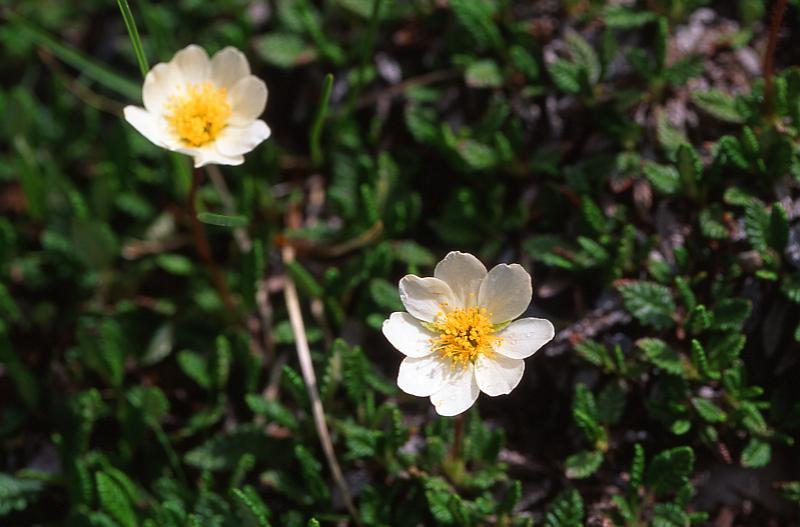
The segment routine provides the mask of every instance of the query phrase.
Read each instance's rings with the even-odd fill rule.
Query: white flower
[[[554,326],[546,319],[526,318],[513,321],[527,309],[532,296],[531,276],[518,264],[495,266],[490,272],[474,255],[451,251],[435,268],[434,277],[421,278],[412,274],[402,277],[399,286],[401,299],[408,312],[394,312],[383,324],[382,331],[391,344],[406,356],[399,368],[398,386],[408,394],[429,397],[439,415],[450,416],[460,414],[471,407],[481,391],[490,396],[508,394],[519,384],[524,371],[524,359],[531,355],[554,337]]]
[[[244,155],[270,136],[270,130],[264,121],[258,119],[266,106],[267,90],[264,82],[251,74],[248,62],[243,53],[230,46],[216,53],[210,60],[205,50],[196,45],[190,45],[175,54],[170,63],[159,63],[147,73],[143,87],[143,107],[129,106],[124,108],[125,119],[150,141],[158,146],[192,156],[196,167],[212,164],[238,165],[244,163]]]

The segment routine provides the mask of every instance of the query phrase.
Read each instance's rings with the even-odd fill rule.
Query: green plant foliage
[[[762,73],[773,5],[762,0],[530,1],[272,0],[268,2],[38,2],[19,0],[0,7],[0,115],[0,324],[0,524],[124,527],[489,526],[583,526],[794,525],[800,489],[793,467],[800,439],[800,324],[800,68],[793,65],[799,3],[790,1],[778,31],[771,78]],[[406,311],[397,286],[404,275],[433,276],[438,261],[451,249],[473,253],[488,267],[517,261],[532,275],[532,302],[520,315],[554,322],[557,336],[526,362],[524,374],[510,395],[482,396],[460,419],[438,416],[427,398],[406,395],[395,383],[403,356],[380,331],[390,313]],[[194,168],[188,156],[152,144],[122,117],[126,106],[144,104],[142,75],[190,42],[213,54],[231,45],[247,56],[250,72],[266,83],[270,98],[262,115],[272,134],[238,165]],[[296,286],[316,387],[297,357],[298,340],[286,304],[289,279]],[[724,487],[732,481],[757,481],[757,492]],[[330,435],[332,453],[320,439],[321,417]]]
[[[652,282],[641,281],[620,285],[619,290],[623,297],[627,309],[643,324],[651,326],[657,329],[664,329],[673,325],[672,315],[675,309],[674,301],[670,290],[663,286]]]

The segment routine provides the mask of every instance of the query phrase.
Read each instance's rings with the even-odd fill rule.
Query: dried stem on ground
[[[292,330],[294,335],[295,343],[302,374],[311,403],[312,413],[319,438],[328,464],[336,485],[341,493],[346,506],[353,519],[358,526],[362,525],[352,499],[339,464],[336,458],[329,430],[326,421],[324,410],[319,393],[315,374],[308,344],[297,291],[291,278],[287,273],[284,291],[284,296]],[[282,249],[282,257],[285,264],[294,261],[294,249],[286,244]]]

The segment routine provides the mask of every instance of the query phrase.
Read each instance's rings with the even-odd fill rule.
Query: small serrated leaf
[[[237,216],[225,215],[207,212],[201,212],[196,215],[198,220],[203,223],[217,226],[233,228],[244,227],[248,225],[249,221],[245,216]]]
[[[762,467],[768,464],[771,458],[771,445],[765,441],[758,438],[751,438],[748,443],[742,451],[740,461],[743,467],[750,468],[755,468]]]
[[[565,464],[566,472],[566,477],[570,479],[584,479],[595,473],[602,463],[603,459],[603,454],[598,451],[582,451],[567,458]]]

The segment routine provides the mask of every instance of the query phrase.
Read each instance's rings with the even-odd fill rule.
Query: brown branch
[[[312,413],[318,436],[335,483],[350,514],[356,524],[362,526],[358,512],[354,505],[346,482],[335,454],[322,403],[318,388],[301,311],[299,299],[295,285],[288,273],[285,278],[284,297],[292,330],[301,371],[311,404]],[[294,260],[294,250],[291,246],[287,245],[282,248],[282,257],[285,265]]]
[[[786,9],[788,0],[777,0],[772,12],[767,48],[764,57],[763,67],[764,83],[764,101],[766,116],[771,121],[775,119],[774,85],[773,80],[774,56],[777,45],[778,35]]]

